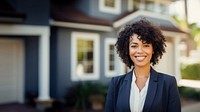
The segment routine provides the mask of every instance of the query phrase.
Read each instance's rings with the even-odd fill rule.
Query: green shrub
[[[65,99],[66,105],[77,109],[86,110],[91,106],[89,101],[89,97],[92,95],[101,95],[105,98],[107,91],[107,85],[102,84],[98,83],[86,82],[81,82],[77,84],[72,86],[68,91],[65,96]]]
[[[187,65],[181,64],[181,74],[183,79],[189,79],[196,80],[200,80],[200,63],[196,63],[198,64],[193,64]]]
[[[181,97],[189,98],[195,100],[200,100],[200,90],[197,90],[193,88],[183,87],[178,87],[179,91]]]

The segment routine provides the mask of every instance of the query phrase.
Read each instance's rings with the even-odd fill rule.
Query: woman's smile
[[[141,61],[145,60],[146,56],[135,56],[135,57],[137,61]]]

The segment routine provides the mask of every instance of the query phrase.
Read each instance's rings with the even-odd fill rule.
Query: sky
[[[199,27],[200,25],[200,0],[187,0],[188,4],[187,2],[188,10],[188,22],[191,23],[197,23]],[[175,14],[176,14],[180,17],[178,18],[184,19],[185,14],[184,11],[185,10],[184,7],[184,0],[180,0],[176,2],[169,7],[171,7],[170,9],[170,13]]]

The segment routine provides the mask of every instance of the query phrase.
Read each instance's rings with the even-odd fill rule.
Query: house
[[[118,31],[125,25],[138,20],[144,17],[160,25],[161,29],[167,40],[167,52],[159,64],[155,68],[159,71],[165,72],[176,76],[177,79],[180,79],[179,62],[179,51],[178,46],[180,42],[186,39],[188,35],[179,29],[177,24],[169,15],[165,15],[167,12],[166,6],[174,1],[172,0],[162,1],[156,0],[156,2],[149,0],[144,1],[124,0],[51,0],[50,2],[47,0],[40,1],[27,0],[3,0],[5,8],[0,8],[0,67],[0,81],[1,85],[0,90],[0,103],[19,102],[25,102],[28,96],[37,96],[38,100],[44,101],[49,100],[52,98],[63,98],[67,89],[77,82],[84,81],[95,81],[107,84],[110,80],[110,77],[123,74],[128,70],[120,60],[114,50],[115,50],[114,46]]]

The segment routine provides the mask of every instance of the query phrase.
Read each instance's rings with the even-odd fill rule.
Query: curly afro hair
[[[151,62],[153,66],[158,63],[159,58],[161,59],[164,52],[165,52],[165,48],[166,46],[165,41],[166,41],[162,33],[160,28],[149,21],[146,19],[144,18],[140,20],[136,22],[135,22],[132,24],[127,25],[119,32],[117,41],[115,45],[116,47],[117,52],[124,63],[130,68],[133,66],[134,66],[134,64],[129,55],[129,48],[130,36],[134,35],[132,34],[136,34],[140,37],[139,39],[143,42],[145,42],[149,44],[152,44],[153,48],[153,52],[154,52],[151,59]]]

